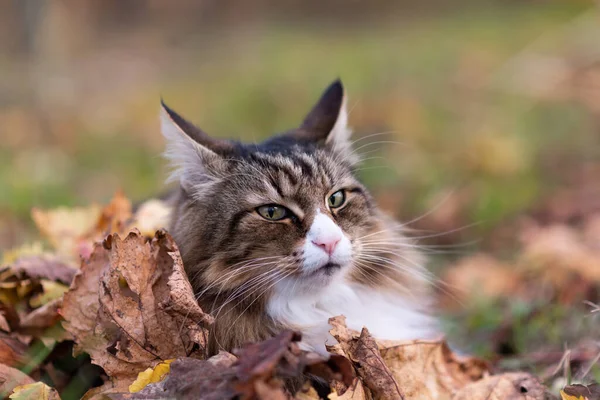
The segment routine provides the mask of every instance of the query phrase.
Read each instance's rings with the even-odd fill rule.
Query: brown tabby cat
[[[426,315],[428,274],[414,245],[403,233],[403,227],[381,212],[367,190],[353,174],[358,158],[351,148],[344,91],[341,81],[336,81],[327,89],[299,127],[258,144],[248,144],[212,138],[162,103],[162,131],[167,140],[166,155],[174,167],[173,178],[179,182],[170,231],[179,245],[186,270],[202,308],[217,317],[209,348],[212,353],[269,337],[286,328],[302,331],[304,348],[326,353],[325,344],[335,342],[329,334],[328,317],[344,314],[349,327],[359,331],[365,325],[375,337],[383,339],[414,339],[431,337],[436,331],[434,319]]]

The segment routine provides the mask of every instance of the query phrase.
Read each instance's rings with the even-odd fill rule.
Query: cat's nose
[[[318,247],[322,248],[330,257],[333,253],[337,245],[340,241],[341,240],[341,236],[332,236],[334,237],[329,236],[331,237],[317,238],[312,240],[312,243]]]

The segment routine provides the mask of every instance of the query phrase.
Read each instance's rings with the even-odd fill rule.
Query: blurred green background
[[[324,89],[334,79],[341,76],[349,95],[350,122],[355,131],[356,147],[366,160],[359,172],[383,208],[417,228],[429,231],[432,244],[452,246],[433,262],[434,269],[449,265],[456,257],[480,249],[508,259],[516,252],[518,231],[513,223],[522,215],[533,216],[538,221],[575,223],[600,210],[600,8],[597,2],[578,0],[546,1],[521,0],[387,1],[280,1],[42,0],[0,0],[0,251],[27,242],[37,235],[29,219],[30,208],[105,203],[119,187],[136,202],[162,193],[167,172],[161,153],[165,144],[158,128],[159,98],[215,136],[255,141],[297,125]],[[449,317],[451,337],[478,354],[519,354],[548,342],[560,353],[564,345],[592,335],[589,308],[558,302],[549,308],[548,297],[529,305],[506,294],[507,303],[472,302],[458,315]],[[519,360],[513,368],[525,368],[528,361]],[[598,367],[590,375],[600,379]]]
[[[48,207],[106,201],[118,187],[136,201],[161,192],[166,171],[160,154],[163,147],[157,116],[159,97],[214,135],[253,141],[296,125],[329,82],[340,76],[348,89],[355,138],[385,132],[359,142],[367,160],[360,172],[386,209],[410,219],[438,206],[431,225],[443,229],[478,222],[468,235],[476,237],[487,228],[533,205],[539,197],[579,171],[579,165],[598,156],[600,99],[600,22],[598,8],[592,1],[455,1],[395,2],[317,1],[198,2],[126,1],[26,1],[0,2],[0,240],[0,249],[19,244],[28,234],[28,217],[31,206]]]

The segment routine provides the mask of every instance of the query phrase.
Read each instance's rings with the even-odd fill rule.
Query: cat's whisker
[[[246,288],[251,289],[251,285],[261,285],[264,281],[268,281],[271,276],[277,276],[268,274],[277,274],[282,272],[288,267],[294,263],[292,262],[279,267],[279,268],[274,271],[270,270],[251,279],[243,284],[234,291],[226,300],[225,304],[226,304],[238,297],[246,291]]]
[[[362,145],[357,148],[353,149],[354,153],[356,153],[361,149],[370,146],[381,144],[392,144],[406,146],[406,143],[401,142],[397,141],[383,140],[385,141],[376,141],[367,143]]]
[[[250,269],[246,268],[248,264],[252,264],[258,261],[275,258],[281,259],[281,256],[269,256],[250,260],[245,260],[249,263],[241,266],[237,270],[230,271],[223,276],[231,275],[230,278],[237,274],[261,267],[267,266],[280,261],[278,260],[269,263],[265,263],[257,265],[253,265]],[[200,299],[207,291],[218,284],[221,284],[221,288],[218,293],[216,299],[219,296],[224,286],[224,281],[223,283],[221,279],[214,282],[206,288],[201,292],[195,295],[196,300]],[[184,319],[179,330],[183,329],[185,322],[187,319],[191,310],[189,310]],[[232,267],[240,264],[242,262],[231,265]],[[212,307],[214,309],[214,302]]]
[[[362,242],[360,243],[363,248],[378,249],[378,248],[374,246],[384,246],[379,248],[379,249],[400,248],[409,249],[413,249],[425,252],[427,254],[443,255],[454,254],[467,254],[467,251],[459,251],[455,249],[466,249],[479,241],[474,241],[450,245],[423,245],[411,243],[407,243],[387,241],[381,241],[377,242],[373,241],[374,242]]]
[[[387,264],[381,266],[392,271],[399,269],[408,275],[415,275],[419,277],[428,281],[431,281],[435,276],[427,274],[422,272],[421,268],[417,269],[412,269],[394,260],[384,257],[374,255],[366,254],[361,254],[359,258],[364,261],[383,262]]]
[[[287,264],[280,269],[276,271],[271,275],[259,281],[252,285],[254,287],[243,288],[239,293],[232,297],[231,294],[228,298],[219,309],[217,315],[219,315],[221,311],[225,306],[233,301],[240,296],[245,296],[237,302],[239,303],[242,302],[247,298],[264,287],[268,286],[273,281],[284,275],[288,276],[294,273],[291,271],[285,273],[285,268],[290,264]],[[254,303],[257,299],[256,297],[250,305]],[[233,308],[228,311],[229,313]],[[248,290],[252,289],[251,291]],[[248,293],[245,292],[249,291]],[[214,317],[217,318],[217,316]]]
[[[419,240],[438,237],[466,230],[479,225],[482,223],[480,222],[475,222],[470,224],[469,224],[450,230],[429,235],[412,237],[411,235],[411,238],[415,240]]]
[[[384,135],[388,135],[393,134],[398,132],[396,131],[383,131],[385,132],[380,132],[367,135],[361,137],[351,142],[350,145],[353,146],[359,142],[363,141],[364,140],[369,139],[373,137]]]
[[[227,272],[220,277],[220,278],[209,285],[201,292],[197,295],[197,299],[212,288],[217,285],[221,285],[226,282],[231,278],[238,275],[248,271],[253,270],[265,266],[271,265],[276,263],[280,261],[281,256],[277,256],[273,257],[266,257],[262,259],[256,259],[248,261],[245,265],[238,266],[239,263],[233,265],[227,268],[231,268],[238,267]],[[268,262],[264,262],[263,259],[269,259],[272,258],[278,258],[278,260]],[[223,280],[224,278],[227,278],[224,283]]]
[[[405,289],[404,285],[403,285],[399,282],[395,280],[391,277],[387,275],[370,265],[368,261],[363,259],[357,259],[354,263],[364,268],[376,273],[380,275],[388,280],[392,281],[394,284],[399,286]],[[356,269],[364,276],[368,277],[368,275],[360,268]],[[370,277],[369,277],[374,284],[378,284]]]
[[[403,224],[401,225],[410,225],[417,222],[430,215],[436,211],[447,201],[453,196],[455,192],[454,190],[450,190],[440,201],[426,212],[423,214],[409,221],[401,223]]]
[[[385,274],[380,271],[375,267],[384,268],[390,268],[384,265],[379,264],[375,264],[371,265],[368,261],[364,263],[360,263],[361,267],[362,267],[372,272],[378,273],[383,277],[390,281],[392,285],[399,289],[404,293],[413,298],[416,299],[416,294],[408,287],[400,282]],[[377,283],[374,284],[377,286]]]
[[[222,292],[225,287],[225,283],[228,283],[224,281],[221,285],[221,287],[218,292],[214,298],[213,304],[211,308],[211,309],[215,307],[215,303],[219,298]],[[273,265],[275,262],[274,263],[262,264],[253,267],[252,269],[264,268],[264,267]],[[246,282],[241,286],[238,288],[243,288],[243,286],[252,283],[254,283],[252,278],[250,280]],[[243,270],[239,273],[245,272],[248,270]],[[231,277],[226,280],[228,281]],[[271,271],[267,271],[265,272],[269,272]],[[261,276],[260,274],[259,277]]]
[[[355,239],[358,241],[359,241],[365,238],[380,234],[382,234],[388,232],[392,232],[392,231],[388,229],[384,229],[379,231],[378,231],[359,237]]]
[[[255,291],[266,285],[274,279],[275,279],[283,273],[280,271],[268,271],[271,272],[255,277],[252,282],[249,281],[245,284],[239,287],[231,293],[219,307],[215,315],[215,320],[219,316],[224,307],[241,296],[246,296],[250,295]],[[251,290],[252,292],[246,293]]]
[[[474,245],[482,241],[478,239],[475,239],[470,241],[461,243],[445,244],[425,244],[409,243],[405,243],[399,240],[395,241],[391,240],[386,240],[378,241],[374,240],[370,241],[360,241],[360,244],[368,245],[375,244],[382,244],[394,246],[398,246],[415,248],[422,249],[434,248],[435,249],[458,248],[462,248]]]
[[[452,292],[445,288],[450,286],[440,279],[434,274],[424,268],[419,268],[420,270],[413,271],[421,278],[424,279],[431,284],[440,289],[444,291],[445,293],[453,296]],[[393,265],[397,266],[398,265],[396,261],[386,257],[378,256],[374,256],[381,260],[388,260],[386,262]],[[373,256],[367,253],[366,257],[370,258]],[[401,257],[399,254],[393,253],[395,255]],[[410,261],[409,259],[404,261]]]
[[[436,288],[440,290],[445,294],[449,296],[460,303],[460,299],[457,298],[455,293],[452,291],[453,287],[439,278],[428,270],[424,269],[422,272],[425,274],[418,276],[426,280]],[[394,260],[383,257],[378,257],[380,258],[387,259],[390,264],[397,265],[397,264]],[[388,268],[390,267],[386,265],[376,264],[381,267]]]
[[[282,280],[288,277],[294,273],[292,272],[288,272],[288,273],[280,278],[269,286],[261,293],[257,296],[255,298],[240,314],[233,322],[232,325],[236,325],[235,324],[251,306],[262,296],[269,290]]]

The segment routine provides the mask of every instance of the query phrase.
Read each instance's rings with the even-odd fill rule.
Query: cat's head
[[[324,288],[336,279],[352,276],[370,283],[381,281],[381,273],[364,267],[375,260],[375,252],[368,253],[366,243],[378,243],[381,250],[386,244],[386,224],[368,192],[355,176],[353,172],[357,159],[351,148],[350,133],[347,124],[346,98],[341,82],[337,81],[330,85],[299,127],[258,144],[245,144],[211,137],[163,104],[162,113],[162,131],[167,140],[167,156],[174,167],[173,178],[180,183],[181,193],[171,230],[180,248],[186,269],[196,290],[201,291],[244,295],[253,289],[255,294],[266,293],[279,282],[287,282],[293,290],[309,291]]]

